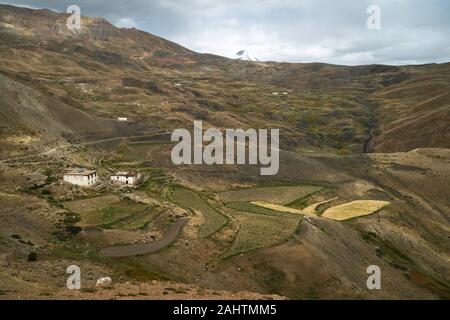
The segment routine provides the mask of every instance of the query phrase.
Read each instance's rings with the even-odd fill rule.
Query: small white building
[[[111,176],[111,181],[115,183],[118,183],[133,186],[137,185],[141,182],[142,176],[140,173],[126,172],[118,172]]]
[[[64,172],[63,180],[69,183],[80,186],[87,187],[95,185],[97,182],[97,172],[94,170],[89,170],[81,168],[77,168],[79,169],[74,169],[66,172],[65,174]]]
[[[121,117],[117,118],[117,120],[123,122],[127,122],[128,120],[128,118],[124,117]]]

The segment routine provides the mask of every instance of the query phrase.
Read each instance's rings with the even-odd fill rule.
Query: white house
[[[117,120],[123,122],[124,122],[128,121],[128,118],[124,117],[118,117]]]
[[[118,172],[111,176],[111,181],[117,183],[134,186],[140,183],[142,176],[140,173],[126,172]]]
[[[94,185],[97,183],[97,174],[95,170],[89,170],[81,168],[71,170],[65,173],[64,174],[63,180],[69,183],[80,186],[87,187]]]

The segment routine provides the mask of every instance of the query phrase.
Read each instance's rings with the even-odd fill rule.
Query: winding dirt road
[[[187,223],[188,219],[184,218],[177,221],[172,224],[167,231],[163,236],[161,240],[154,242],[150,243],[136,244],[116,246],[112,246],[101,249],[100,254],[111,257],[126,257],[146,254],[155,252],[171,244],[175,240],[186,223]]]

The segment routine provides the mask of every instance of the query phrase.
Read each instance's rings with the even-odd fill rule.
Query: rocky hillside
[[[448,90],[450,73],[449,64],[399,67],[374,65],[351,67],[322,64],[296,64],[234,60],[207,54],[198,54],[174,43],[136,29],[119,29],[103,19],[83,17],[81,30],[78,34],[68,30],[65,24],[68,15],[47,10],[35,10],[0,5],[0,72],[9,78],[35,90],[42,98],[83,111],[90,117],[114,120],[118,117],[128,117],[136,123],[127,133],[171,129],[181,126],[190,127],[193,119],[203,120],[207,126],[224,127],[278,127],[282,129],[282,147],[291,150],[324,150],[338,153],[407,151],[419,147],[448,147],[449,133],[446,125],[449,120]],[[77,137],[63,138],[68,141],[102,138],[102,134],[94,131],[89,135],[76,131]],[[2,126],[2,139],[14,141],[14,127]],[[55,132],[56,136],[47,138],[57,141],[62,136]],[[28,131],[37,132],[31,126]]]

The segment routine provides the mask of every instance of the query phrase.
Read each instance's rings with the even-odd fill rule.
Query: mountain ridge
[[[147,32],[135,29],[118,28],[101,18],[82,17],[83,28],[78,35],[66,28],[65,19],[70,15],[42,9],[36,10],[0,4],[0,72],[14,80],[30,86],[42,93],[96,116],[114,119],[120,116],[152,119],[164,130],[180,123],[190,128],[188,122],[200,118],[212,126],[226,126],[263,127],[268,125],[286,128],[284,148],[323,148],[343,153],[408,151],[420,147],[450,147],[446,122],[449,118],[446,92],[449,88],[450,63],[413,66],[366,65],[360,66],[343,66],[320,63],[289,63],[246,61],[207,54],[198,53]],[[405,95],[414,96],[416,82],[431,90],[423,90],[407,104],[412,108],[396,103]],[[432,132],[431,136],[411,141],[410,130],[422,126],[418,132]],[[288,96],[275,99],[274,92],[287,92]],[[424,120],[409,124],[411,116]],[[427,111],[418,106],[429,101]],[[444,94],[440,99],[429,93]],[[149,125],[148,121],[142,120],[141,126]],[[414,99],[419,103],[415,108]]]

